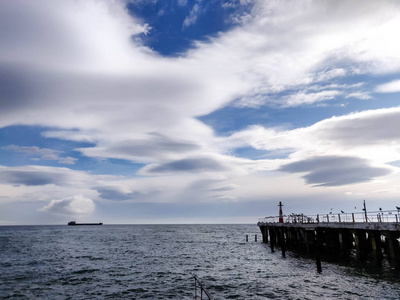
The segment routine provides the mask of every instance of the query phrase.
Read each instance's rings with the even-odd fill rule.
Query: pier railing
[[[204,286],[201,282],[196,275],[194,275],[195,287],[195,295],[194,299],[197,300],[202,300],[204,299],[211,300],[211,297],[206,290]],[[198,294],[199,292],[199,296]]]
[[[342,212],[338,213],[334,213],[311,215],[297,214],[283,215],[283,223],[302,223],[300,224],[309,223],[352,223],[373,222],[382,223],[380,222],[391,223],[400,223],[400,210],[390,210],[384,211],[380,210],[378,211],[361,212],[349,213]],[[279,223],[279,216],[268,216],[270,217],[260,218],[258,222],[265,223]]]

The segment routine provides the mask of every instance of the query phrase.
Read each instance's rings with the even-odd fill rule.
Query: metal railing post
[[[200,289],[200,300],[203,300],[203,291],[207,298],[209,300],[211,300],[211,298],[207,291],[206,290],[203,285],[198,278],[197,275],[194,275],[195,283],[195,300],[198,300],[197,293],[197,285],[199,285]]]
[[[384,211],[381,209],[378,211],[370,211],[366,214],[366,208],[363,209],[362,212],[344,213],[346,212],[339,213],[319,214],[313,215],[297,214],[293,213],[289,215],[285,216],[285,223],[301,224],[320,223],[341,223],[372,222],[372,223],[376,222],[380,223],[393,222],[400,223],[400,206],[398,210],[390,210]],[[259,221],[258,224],[260,226],[270,223],[276,223],[279,219],[276,217],[271,217],[266,217]]]

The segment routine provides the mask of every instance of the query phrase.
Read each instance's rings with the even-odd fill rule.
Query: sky
[[[282,200],[284,213],[324,214],[333,211],[359,212],[365,199],[368,210],[391,210],[400,205],[400,9],[400,1],[338,0],[263,0],[1,0],[0,6],[0,225],[33,224],[66,224],[69,220],[99,222],[112,224],[256,223],[258,218],[278,214],[278,203]]]

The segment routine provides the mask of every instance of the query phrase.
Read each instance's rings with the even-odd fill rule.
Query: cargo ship
[[[100,222],[98,223],[78,223],[75,221],[72,221],[68,222],[69,227],[70,226],[74,226],[87,225],[102,225],[104,224]]]

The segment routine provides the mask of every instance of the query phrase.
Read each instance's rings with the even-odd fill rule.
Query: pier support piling
[[[272,253],[276,251],[274,251],[275,242],[276,242],[275,232],[272,228],[272,230],[269,230],[270,234],[270,245],[271,251]]]
[[[355,244],[357,256],[357,258],[361,261],[365,260],[367,257],[367,251],[368,247],[366,238],[366,234],[365,231],[362,231],[359,230],[355,231]]]
[[[370,233],[371,238],[370,239],[371,243],[371,247],[372,257],[375,262],[375,263],[377,266],[381,266],[382,264],[382,257],[383,259],[382,251],[382,247],[381,236],[380,232],[376,231]]]
[[[385,241],[387,245],[388,254],[391,266],[397,269],[400,269],[400,248],[398,239],[397,241],[398,236],[393,234],[388,234],[386,237]]]

